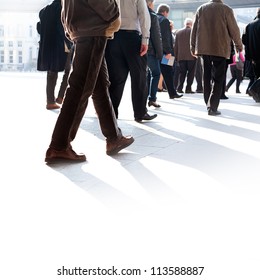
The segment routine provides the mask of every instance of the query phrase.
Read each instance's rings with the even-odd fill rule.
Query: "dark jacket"
[[[39,13],[40,22],[37,25],[37,30],[40,35],[39,49],[37,65],[37,70],[42,71],[50,71],[57,72],[64,71],[67,57],[67,52],[65,52],[65,42],[68,49],[70,49],[72,44],[65,36],[64,29],[61,20],[61,0],[54,0],[53,2],[42,9]]]
[[[173,44],[174,46],[172,31],[171,32],[170,22],[166,17],[160,14],[157,14],[159,21],[160,25],[161,33],[163,48],[163,52],[164,54],[168,54],[171,53],[174,57],[174,53]]]
[[[68,0],[63,0],[62,11],[62,20],[65,30],[67,36],[73,41],[83,37],[95,36],[99,36],[112,37],[115,31],[119,30],[120,24],[120,19],[119,8],[115,0],[74,0],[66,1]]]
[[[258,62],[260,62],[260,19],[258,16],[254,21],[248,24],[245,29],[245,32],[242,37],[243,44],[245,45],[245,56],[247,60],[252,60]]]
[[[161,60],[163,55],[163,51],[162,44],[160,27],[157,15],[153,10],[148,7],[149,13],[150,13],[151,21],[150,36],[148,50],[148,55],[150,55],[154,56],[159,60]]]

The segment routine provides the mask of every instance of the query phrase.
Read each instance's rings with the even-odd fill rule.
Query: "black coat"
[[[40,35],[39,49],[37,65],[37,70],[42,71],[50,71],[57,72],[64,71],[67,57],[67,52],[65,52],[65,41],[68,48],[72,45],[65,36],[64,28],[61,22],[61,0],[54,0],[53,2],[42,9],[39,13],[40,22],[37,23],[37,30]]]
[[[260,62],[260,19],[258,16],[254,21],[248,24],[245,29],[245,32],[242,37],[242,41],[245,46],[245,57],[247,60],[251,60],[255,61]]]
[[[158,18],[156,14],[152,9],[149,8],[148,7],[151,19],[150,37],[148,50],[148,54],[151,55],[155,56],[157,59],[161,60],[163,55],[163,52],[161,34],[160,27]]]
[[[173,46],[174,45],[172,31],[171,32],[170,22],[166,17],[160,14],[157,14],[159,21],[160,25],[162,42],[163,48],[163,53],[165,54],[169,54],[170,52],[173,56],[174,55],[174,51]]]

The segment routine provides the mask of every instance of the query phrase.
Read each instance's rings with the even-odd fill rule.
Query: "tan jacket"
[[[242,51],[243,47],[242,42],[240,36],[240,31],[235,18],[233,11],[229,6],[224,4],[222,0],[212,0],[204,4],[199,7],[196,13],[195,19],[192,30],[191,37],[191,51],[196,55],[210,55],[222,57],[229,58],[231,53],[231,41],[233,40],[237,51]]]

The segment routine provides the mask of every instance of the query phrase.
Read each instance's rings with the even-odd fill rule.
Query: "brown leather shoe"
[[[57,104],[55,103],[51,104],[53,103],[49,104],[47,104],[46,107],[47,110],[59,109],[61,107]]]
[[[46,153],[45,162],[50,163],[65,161],[80,162],[86,161],[86,156],[83,154],[78,154],[71,148],[67,148],[69,149],[59,151],[49,147]]]
[[[106,154],[109,155],[113,155],[118,153],[118,152],[132,144],[134,142],[134,138],[130,136],[122,136],[116,140],[112,141],[108,141],[107,139]]]

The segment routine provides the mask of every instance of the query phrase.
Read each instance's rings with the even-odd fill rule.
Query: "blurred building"
[[[39,35],[36,30],[36,24],[39,19],[38,14],[40,9],[51,1],[41,0],[0,0],[0,71],[35,71],[36,67],[38,52]]]

